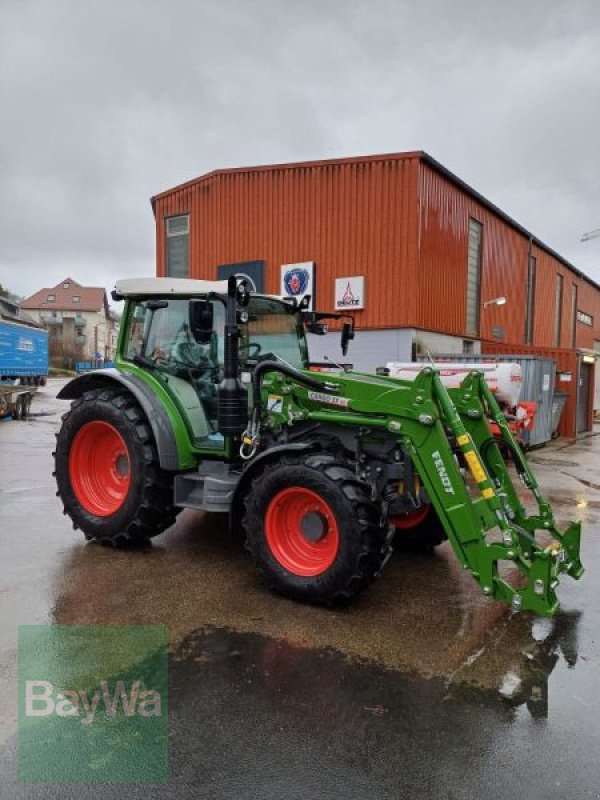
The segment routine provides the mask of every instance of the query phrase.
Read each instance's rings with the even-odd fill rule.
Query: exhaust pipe
[[[237,284],[235,276],[231,276],[228,281],[228,287],[226,309],[225,341],[224,354],[224,377],[218,388],[218,430],[225,436],[240,436],[247,426],[248,418],[248,401],[247,390],[239,380],[239,340],[240,332],[237,323]]]

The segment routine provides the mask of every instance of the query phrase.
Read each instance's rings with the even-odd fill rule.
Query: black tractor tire
[[[81,529],[87,539],[114,546],[138,545],[159,534],[172,525],[180,509],[173,506],[173,475],[160,468],[152,431],[142,410],[131,395],[118,388],[101,388],[88,391],[72,402],[71,409],[62,418],[62,425],[57,437],[54,474],[65,514],[69,515],[75,529]],[[116,508],[114,499],[103,490],[104,485],[115,487],[119,494]],[[104,461],[98,462],[103,443],[107,443]],[[97,475],[101,476],[108,462],[106,481],[98,481]],[[95,430],[100,432],[86,444],[86,438]],[[114,442],[122,449],[115,455]],[[114,481],[125,481],[125,488],[119,486]],[[87,484],[81,479],[87,477]]]
[[[383,523],[381,505],[371,500],[370,487],[356,478],[355,472],[339,456],[321,453],[313,453],[308,455],[288,454],[268,462],[254,478],[244,499],[242,522],[246,535],[246,547],[270,588],[291,599],[313,604],[331,606],[343,604],[368,587],[381,571],[391,553],[391,527]],[[302,557],[306,546],[329,546],[326,539],[335,533],[336,548],[330,548],[328,557],[323,560],[321,554],[313,561],[315,551],[309,552],[307,559]],[[290,542],[284,546],[285,558],[281,557],[281,541],[286,541],[281,531],[291,531],[293,567],[289,565]],[[315,522],[324,526],[309,536],[305,526],[314,526]],[[311,497],[320,511],[310,511]],[[273,536],[280,550],[278,555],[274,551]],[[299,516],[292,521],[294,505]],[[310,574],[302,574],[308,563]],[[302,564],[302,570],[297,568],[297,557]],[[300,551],[294,550],[300,540]]]
[[[13,420],[22,420],[24,417],[24,395],[17,395],[14,403]]]
[[[432,505],[427,505],[428,512],[425,517],[416,524],[408,528],[401,528],[397,527],[393,537],[393,545],[395,550],[404,550],[419,551],[429,553],[433,552],[434,548],[440,545],[447,540],[447,535],[437,513]]]

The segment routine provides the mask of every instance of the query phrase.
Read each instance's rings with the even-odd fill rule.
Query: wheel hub
[[[314,577],[327,571],[334,563],[338,554],[340,538],[337,522],[331,508],[318,493],[303,487],[290,487],[279,492],[271,501],[267,510],[265,521],[265,532],[267,543],[274,558],[290,573],[304,577]]]
[[[114,514],[123,504],[128,496],[131,480],[129,453],[125,441],[117,429],[110,424],[101,420],[94,420],[83,425],[73,440],[69,456],[69,475],[72,488],[81,506],[89,513],[102,518]]]

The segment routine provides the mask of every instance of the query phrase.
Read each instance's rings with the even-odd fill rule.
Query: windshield
[[[302,369],[306,367],[308,360],[307,346],[303,326],[299,316],[285,303],[276,299],[255,296],[250,299],[247,309],[250,318],[246,326],[242,326],[241,350],[243,358],[260,359],[276,356],[295,368]]]

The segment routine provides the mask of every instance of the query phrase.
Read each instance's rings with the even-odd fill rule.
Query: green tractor
[[[153,278],[119,281],[112,297],[125,302],[115,367],[77,377],[63,388],[58,397],[73,400],[57,438],[55,473],[63,508],[88,539],[117,546],[145,542],[171,526],[182,507],[228,514],[232,529],[245,531],[247,548],[270,587],[292,599],[328,606],[346,601],[368,586],[381,572],[397,539],[410,540],[430,549],[448,538],[458,560],[488,595],[519,609],[550,616],[559,608],[555,591],[561,574],[581,577],[579,521],[560,531],[520,448],[481,372],[470,372],[458,389],[446,389],[435,367],[426,365],[413,381],[351,371],[339,365],[317,372],[309,360],[306,333],[325,334],[327,318],[339,319],[343,354],[354,335],[354,321],[346,315],[311,312],[307,302],[249,293],[244,283]],[[532,496],[535,514],[526,511],[511,477],[516,472]],[[498,424],[501,442],[491,434],[489,420]]]

